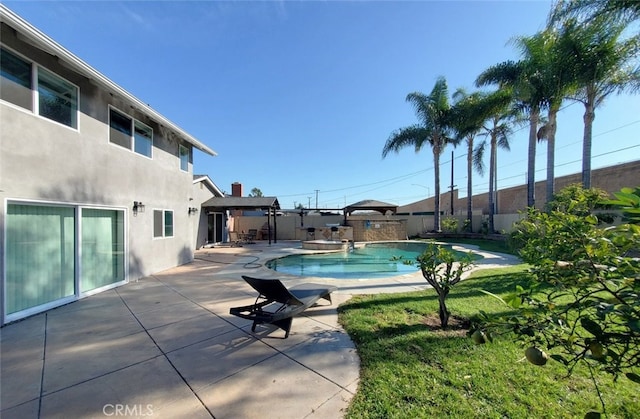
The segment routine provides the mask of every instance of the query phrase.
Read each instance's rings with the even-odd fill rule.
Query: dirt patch
[[[435,313],[423,317],[422,322],[425,325],[433,332],[445,336],[466,336],[469,330],[471,323],[469,319],[450,315],[447,330],[442,330],[440,319],[437,313]]]

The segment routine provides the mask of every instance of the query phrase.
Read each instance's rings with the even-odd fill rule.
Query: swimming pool
[[[401,261],[390,260],[394,257],[401,257],[406,260],[415,261],[416,257],[424,251],[428,243],[424,242],[385,242],[383,243],[369,243],[350,252],[345,252],[291,255],[268,261],[265,266],[278,272],[300,276],[311,276],[344,279],[373,279],[405,274],[413,273],[419,270],[418,266],[406,265]],[[442,246],[452,248],[448,244]]]

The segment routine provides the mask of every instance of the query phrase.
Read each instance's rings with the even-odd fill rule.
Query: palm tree
[[[496,84],[501,87],[510,89],[513,93],[514,106],[522,112],[526,113],[529,117],[528,161],[527,166],[527,205],[532,208],[535,204],[535,171],[536,155],[537,133],[540,120],[540,114],[544,101],[542,97],[541,80],[540,73],[531,59],[516,62],[506,61],[490,67],[479,75],[476,81],[476,85],[481,86]]]
[[[536,79],[536,91],[538,106],[546,108],[548,122],[539,129],[536,136],[538,141],[547,140],[547,165],[546,202],[550,202],[555,192],[555,137],[557,129],[557,115],[564,99],[572,87],[572,75],[566,69],[566,64],[559,50],[562,37],[567,35],[563,32],[557,32],[551,29],[547,29],[532,36],[516,38],[515,43],[520,49],[526,62],[535,69]]]
[[[601,18],[590,22],[579,23],[573,19],[565,20],[558,28],[559,35],[555,54],[564,67],[570,70],[577,89],[569,98],[582,103],[585,107],[584,122],[582,164],[582,183],[584,188],[591,188],[591,164],[592,130],[596,108],[601,105],[609,95],[626,91],[634,92],[640,88],[640,68],[632,66],[632,61],[636,59],[640,49],[638,39],[620,40],[626,25]]]
[[[487,95],[482,102],[480,113],[482,115],[490,115],[485,121],[479,134],[489,138],[490,153],[489,172],[489,233],[495,233],[494,220],[494,216],[496,212],[495,193],[497,189],[497,149],[502,148],[508,150],[510,149],[508,138],[512,131],[512,124],[518,121],[519,110],[511,106],[513,97],[512,92],[508,89],[501,89]],[[487,138],[476,146],[475,154],[474,158],[482,159],[487,145]]]
[[[418,124],[398,129],[390,134],[383,148],[382,157],[384,158],[392,151],[396,152],[408,146],[414,147],[416,153],[420,151],[425,144],[430,144],[433,153],[435,193],[434,218],[434,231],[440,231],[440,174],[439,165],[440,156],[448,143],[455,144],[456,140],[450,136],[451,116],[451,107],[449,103],[447,82],[445,78],[441,76],[437,80],[429,96],[419,92],[409,93],[406,98],[413,106],[419,121]]]
[[[600,19],[609,20],[624,25],[628,25],[635,20],[640,19],[640,2],[637,0],[559,0],[552,9],[548,20],[549,26],[553,25],[566,20],[568,18],[577,18],[582,24]]]
[[[482,92],[467,93],[464,89],[458,88],[453,96],[455,102],[452,111],[454,116],[452,128],[456,134],[456,138],[459,142],[464,138],[467,148],[467,215],[468,229],[471,233],[473,229],[472,217],[473,213],[473,169],[475,168],[480,175],[484,175],[484,163],[481,155],[474,154],[474,142],[477,135],[482,129],[483,124],[488,116],[481,114],[483,110],[482,105],[482,101],[487,95]]]

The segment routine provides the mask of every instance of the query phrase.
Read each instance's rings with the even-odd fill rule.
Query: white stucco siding
[[[192,260],[199,218],[188,214],[188,207],[200,206],[193,201],[193,180],[191,158],[186,171],[180,169],[180,146],[186,147],[191,157],[193,145],[211,156],[215,152],[45,36],[16,17],[0,5],[2,21],[0,25],[2,48],[15,60],[31,64],[32,78],[44,73],[57,86],[63,86],[59,97],[68,97],[73,104],[73,85],[77,88],[77,113],[69,115],[68,108],[51,105],[54,112],[62,110],[62,115],[51,115],[73,126],[69,127],[37,115],[36,106],[26,110],[12,103],[28,106],[28,94],[17,98],[5,94],[0,102],[0,231],[4,237],[6,230],[6,210],[10,209],[12,217],[40,217],[35,212],[54,205],[78,226],[87,225],[86,233],[102,239],[113,235],[118,250],[109,250],[121,260],[123,246],[126,262],[119,265],[118,285],[121,281],[124,266],[125,280],[133,280]],[[121,144],[125,144],[128,130],[132,135],[134,126],[148,136],[149,127],[153,134],[151,157],[137,153],[132,149],[118,145],[110,139],[113,131]],[[83,241],[81,228],[72,228],[74,238],[70,243],[75,260],[79,260],[83,243],[94,247],[99,239]],[[112,220],[111,233],[100,230],[90,231],[94,216]],[[12,230],[14,250],[20,242],[20,231],[30,231],[27,223]],[[118,131],[110,128],[111,109],[120,114]],[[5,288],[5,259],[0,257],[2,280],[1,294]],[[144,211],[133,212],[134,201],[144,203]],[[75,280],[82,279],[83,268],[81,263],[75,270]],[[5,254],[5,241],[0,237],[0,254]],[[29,266],[13,260],[13,266],[22,269]],[[38,266],[44,271],[51,270],[47,261]],[[37,101],[37,87],[32,86],[32,100]],[[86,294],[76,290],[72,297],[79,298]],[[162,216],[154,221],[154,211],[161,211]],[[85,261],[101,260],[99,255]],[[47,243],[59,240],[47,238]]]
[[[108,111],[110,103],[98,101],[112,96],[97,93],[94,87],[94,98],[82,95],[81,111],[86,108],[87,102],[91,100],[91,115],[80,111],[77,130],[59,124],[3,102],[0,105],[0,196],[14,200],[53,202],[128,208],[128,228],[130,264],[129,279],[133,279],[189,261],[194,247],[192,221],[187,212],[192,185],[192,173],[179,170],[178,139],[169,140],[161,136],[162,131],[157,124],[129,107],[133,117],[154,128],[153,153],[151,159],[109,142]],[[174,234],[172,238],[153,239],[153,209],[172,210],[174,215]],[[133,217],[132,208],[134,200],[145,203],[145,212]],[[95,117],[107,117],[101,121]],[[120,101],[119,106],[125,108]]]
[[[79,132],[4,104],[0,105],[1,142],[0,147],[0,191],[5,198],[119,207],[129,208],[129,248],[132,260],[130,276],[134,278],[187,262],[194,245],[192,236],[191,219],[188,215],[189,199],[192,188],[192,174],[179,169],[178,157],[165,150],[154,147],[153,160],[108,142],[108,124],[81,114]],[[153,239],[153,209],[172,210],[174,215],[174,236],[170,238]],[[131,209],[135,200],[145,204],[145,212],[133,217]],[[154,142],[165,148],[170,148],[162,138],[155,137]]]

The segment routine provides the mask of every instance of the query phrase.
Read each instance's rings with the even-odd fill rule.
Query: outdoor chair
[[[242,278],[259,293],[253,305],[230,308],[230,314],[253,321],[251,329],[254,333],[257,324],[272,324],[285,331],[284,340],[289,336],[293,317],[300,314],[308,308],[314,306],[318,300],[323,299],[327,300],[331,303],[331,292],[335,291],[338,287],[312,283],[306,283],[287,288],[279,279],[261,279],[242,275]]]
[[[239,237],[239,236],[237,232],[230,231],[229,234],[229,240],[231,244],[232,247],[242,247],[242,241]]]

